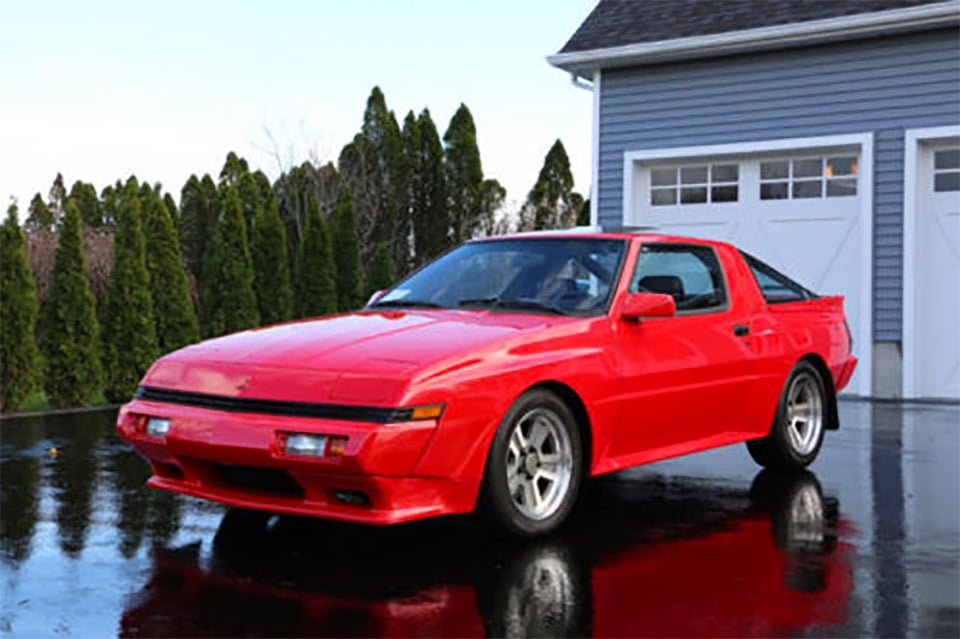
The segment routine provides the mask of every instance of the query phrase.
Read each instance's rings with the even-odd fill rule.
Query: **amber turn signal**
[[[411,420],[413,421],[437,419],[441,416],[444,410],[444,404],[433,404],[424,406],[414,407],[411,412]]]

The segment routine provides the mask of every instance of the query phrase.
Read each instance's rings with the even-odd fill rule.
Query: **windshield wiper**
[[[397,299],[393,300],[378,301],[369,305],[370,308],[385,307],[411,307],[434,308],[440,309],[445,307],[437,303],[425,300],[407,299]]]
[[[570,314],[561,308],[533,300],[515,299],[502,299],[498,297],[483,298],[463,299],[458,302],[458,306],[462,307],[469,306],[483,306],[508,310],[531,310],[553,314],[566,316]]]

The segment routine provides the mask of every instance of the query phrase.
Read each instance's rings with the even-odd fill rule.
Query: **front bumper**
[[[390,524],[446,514],[470,512],[474,508],[479,482],[446,478],[413,476],[413,470],[437,428],[437,421],[384,424],[227,412],[135,399],[120,410],[117,426],[120,436],[132,445],[152,465],[153,475],[148,481],[148,486],[244,508],[373,524]],[[317,458],[285,454],[279,435],[292,432],[347,437],[342,455]],[[168,418],[171,425],[164,439],[146,435],[142,426],[147,417]]]

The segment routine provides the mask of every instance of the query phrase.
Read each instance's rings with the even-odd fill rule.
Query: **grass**
[[[14,415],[18,413],[25,413],[52,410],[53,409],[48,399],[43,391],[37,391],[26,400],[23,405],[16,410],[4,413],[5,416]],[[98,393],[87,406],[100,406],[109,404],[101,393]]]

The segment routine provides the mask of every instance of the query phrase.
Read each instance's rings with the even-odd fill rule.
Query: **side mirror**
[[[372,304],[381,298],[386,292],[386,290],[378,290],[373,293],[368,300],[366,304],[368,306]]]
[[[658,318],[673,317],[676,313],[675,299],[671,295],[656,293],[628,293],[622,306],[621,317],[627,320],[632,321],[648,318]]]

